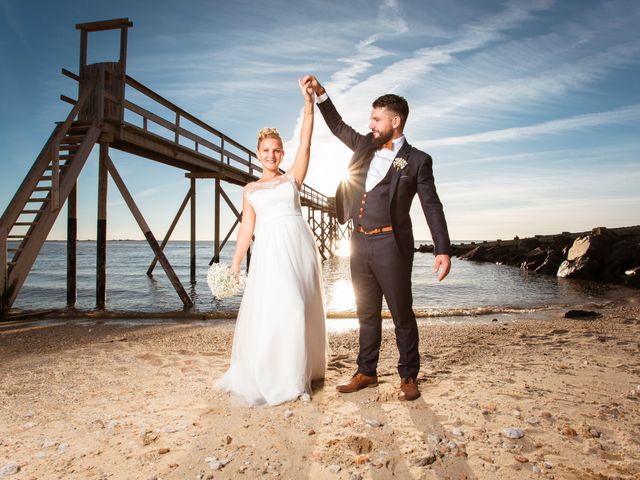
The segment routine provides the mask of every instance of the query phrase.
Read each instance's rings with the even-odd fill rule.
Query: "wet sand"
[[[535,320],[516,315],[483,318],[481,325],[422,325],[420,349],[424,366],[419,379],[422,397],[414,402],[397,401],[396,348],[392,330],[385,330],[379,370],[381,385],[348,395],[336,393],[334,386],[354,373],[358,332],[350,331],[329,334],[332,353],[325,383],[316,385],[311,401],[300,400],[273,407],[242,407],[211,385],[227,368],[234,325],[229,320],[125,321],[90,319],[65,319],[0,323],[0,479],[200,479],[217,478],[406,479],[640,479],[640,294],[600,305],[575,306],[600,312],[599,318],[565,319],[556,311],[539,312]]]

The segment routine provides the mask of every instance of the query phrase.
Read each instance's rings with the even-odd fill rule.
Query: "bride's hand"
[[[231,272],[234,276],[237,284],[239,284],[240,280],[240,265],[238,264],[231,264],[230,269]]]
[[[301,92],[306,103],[312,103],[314,99],[314,91],[309,82],[305,83],[302,82],[302,79],[299,79],[298,81]]]

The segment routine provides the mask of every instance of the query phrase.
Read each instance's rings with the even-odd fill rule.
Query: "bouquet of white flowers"
[[[208,270],[207,279],[208,284],[214,297],[221,299],[230,297],[236,294],[244,284],[246,280],[246,275],[242,272],[238,281],[228,265],[217,263],[213,263]]]

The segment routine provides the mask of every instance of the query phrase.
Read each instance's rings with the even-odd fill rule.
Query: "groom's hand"
[[[451,267],[451,263],[450,256],[445,254],[441,254],[436,256],[435,260],[434,269],[434,273],[436,273],[442,268],[440,272],[438,278],[439,283],[449,274]]]

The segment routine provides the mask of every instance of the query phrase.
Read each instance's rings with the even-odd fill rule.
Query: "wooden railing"
[[[142,121],[140,127],[146,131],[151,131],[151,127],[155,125],[168,132],[171,140],[185,148],[189,148],[198,153],[208,158],[213,162],[237,169],[255,179],[259,178],[262,169],[255,153],[211,126],[169,101],[131,77],[126,75],[126,84],[149,99],[170,111],[174,119],[169,120],[126,99],[124,102],[125,110],[140,117]],[[317,208],[328,209],[332,207],[327,196],[304,183],[300,191],[302,200],[307,202]],[[208,138],[191,131],[184,127],[184,121],[190,122],[212,137]],[[202,152],[202,147],[212,151],[211,155]],[[193,148],[184,144],[185,140],[193,143]],[[125,121],[125,124],[136,126]],[[235,153],[229,149],[235,149]]]

